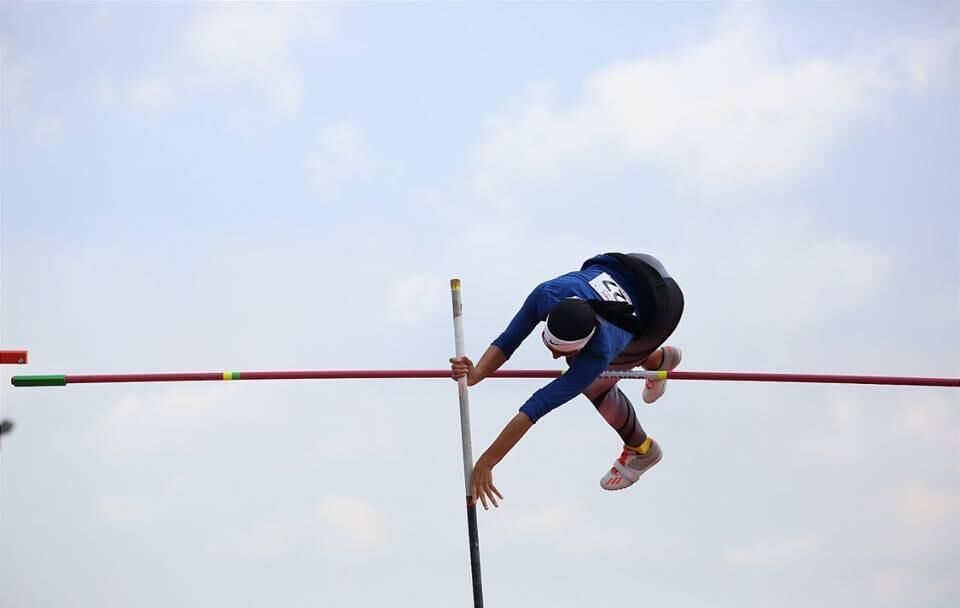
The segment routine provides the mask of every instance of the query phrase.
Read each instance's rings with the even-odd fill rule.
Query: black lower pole
[[[473,501],[471,496],[467,496],[467,513],[471,568],[473,588],[474,608],[483,608],[483,602],[479,548],[479,543],[477,523],[476,505]]]

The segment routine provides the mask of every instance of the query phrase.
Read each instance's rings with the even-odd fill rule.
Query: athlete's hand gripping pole
[[[458,379],[458,383],[464,478],[468,526],[469,545],[473,590],[474,608],[482,608],[483,604],[476,506],[471,494],[470,481],[473,465],[467,378],[464,376]],[[452,299],[455,343],[455,353],[457,357],[465,356],[463,333],[460,279],[453,278],[450,283]]]

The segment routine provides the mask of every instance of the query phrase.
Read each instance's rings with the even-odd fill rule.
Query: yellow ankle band
[[[652,443],[652,439],[648,436],[641,444],[635,447],[631,446],[625,446],[630,450],[638,453],[644,455],[648,452],[650,448]]]

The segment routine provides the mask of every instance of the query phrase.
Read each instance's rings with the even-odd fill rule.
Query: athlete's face
[[[548,349],[551,353],[554,359],[558,359],[564,357],[574,357],[583,349],[579,349],[575,351],[564,352],[558,351],[548,344],[544,338],[543,340],[544,344]]]

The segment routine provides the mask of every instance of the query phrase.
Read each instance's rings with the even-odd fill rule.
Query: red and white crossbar
[[[71,384],[212,381],[258,380],[383,379],[450,379],[450,369],[422,369],[418,370],[315,370],[158,373],[104,374],[73,374],[15,376],[10,380],[14,386],[62,386]],[[960,378],[792,373],[687,371],[612,371],[604,372],[604,376],[632,379],[655,379],[754,382],[813,383],[948,387],[960,387]],[[559,377],[563,372],[558,370],[500,370],[490,376],[494,378],[542,378],[547,379]]]

